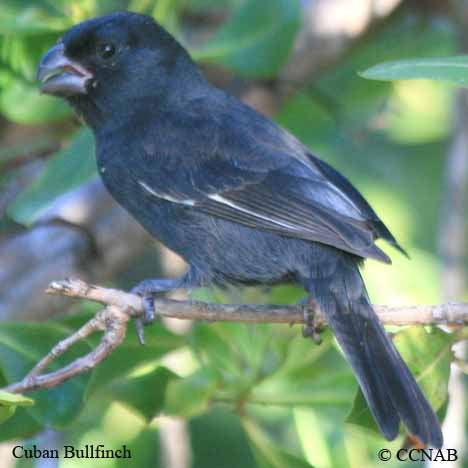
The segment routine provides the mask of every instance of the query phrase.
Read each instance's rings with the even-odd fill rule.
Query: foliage
[[[183,337],[158,324],[145,330],[147,346],[141,348],[133,331],[111,357],[92,372],[53,389],[32,393],[33,405],[29,399],[0,394],[0,440],[33,437],[48,426],[62,431],[65,442],[80,446],[93,442],[130,445],[140,466],[158,466],[159,450],[156,443],[163,413],[188,419],[195,468],[219,467],[220,452],[224,458],[223,467],[343,467],[357,465],[374,466],[378,449],[399,447],[401,440],[388,444],[379,435],[350,370],[329,333],[318,348],[299,337],[298,327],[197,323]],[[367,81],[356,74],[379,80],[423,78],[466,85],[463,57],[438,58],[454,54],[453,24],[427,23],[408,13],[404,20],[398,17],[286,99],[274,118],[357,184],[411,254],[411,263],[395,254],[393,268],[370,262],[364,273],[371,297],[377,302],[406,304],[439,300],[438,261],[435,253],[437,217],[445,141],[451,130],[449,114],[454,90],[439,84],[402,81],[394,84]],[[95,176],[93,141],[87,130],[78,130],[69,109],[59,100],[39,95],[33,78],[39,57],[71,24],[100,13],[122,8],[150,13],[188,45],[182,22],[189,15],[223,14],[224,20],[207,42],[189,48],[196,59],[205,64],[221,67],[244,78],[274,79],[289,56],[302,20],[299,1],[232,0],[224,3],[211,0],[124,0],[25,1],[6,0],[0,10],[0,114],[11,123],[23,126],[42,124],[46,136],[0,149],[0,169],[24,153],[49,147],[51,134],[65,143],[62,149],[48,158],[40,175],[8,206],[8,219],[27,225],[35,222],[53,199]],[[4,323],[0,327],[0,377],[3,383],[19,380],[54,344],[90,317],[85,311],[75,317],[39,324]],[[408,328],[396,332],[395,341],[435,408],[443,415],[447,398],[447,385],[453,336],[436,329]],[[243,299],[277,303],[297,302],[303,292],[285,285],[264,293],[247,290]],[[197,298],[227,301],[225,294],[199,291]],[[67,361],[90,348],[94,339],[64,357]],[[15,176],[14,169],[0,177],[0,184]],[[432,102],[431,117],[427,117],[427,102]],[[390,63],[368,68],[382,60]],[[400,61],[414,56],[425,59]]]
[[[379,80],[397,80],[424,79],[435,80],[465,87],[468,85],[468,56],[457,56],[455,57],[448,57],[417,59],[387,62],[376,65],[362,72],[361,75],[365,78]]]
[[[29,406],[33,404],[33,400],[29,398],[25,397],[21,395],[9,393],[4,391],[0,391],[0,423],[2,423],[14,415],[17,407],[25,406]]]
[[[208,44],[197,50],[193,51],[192,55],[197,60],[214,62],[247,76],[258,77],[274,76],[280,67],[287,59],[299,26],[300,16],[300,6],[298,1],[282,0],[250,0],[241,6],[236,13],[215,35]]]
[[[71,143],[67,148],[57,153],[48,160],[42,173],[39,178],[29,185],[9,208],[8,213],[15,221],[28,225],[35,221],[56,197],[74,188],[96,176],[96,169],[93,155],[94,141],[91,132],[84,128],[78,131]]]

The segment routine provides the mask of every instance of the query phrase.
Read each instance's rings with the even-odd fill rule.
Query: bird
[[[404,252],[388,229],[357,189],[339,172],[312,154],[308,148],[284,128],[231,95],[209,83],[183,46],[151,17],[125,10],[90,19],[72,26],[42,57],[38,69],[41,92],[65,99],[93,132],[96,143],[96,159],[98,172],[111,196],[153,236],[182,257],[188,264],[187,273],[176,279],[145,279],[132,289],[145,300],[145,323],[154,320],[152,297],[176,289],[215,285],[269,285],[287,282],[303,287],[309,299],[320,309],[352,369],[377,425],[386,439],[393,440],[399,433],[400,422],[425,446],[442,447],[443,437],[437,417],[374,311],[359,269],[367,258],[391,264],[390,258],[374,242],[380,238]],[[306,335],[311,333],[310,313],[307,318]]]

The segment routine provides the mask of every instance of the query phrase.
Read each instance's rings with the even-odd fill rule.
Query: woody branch
[[[20,381],[2,389],[14,393],[23,393],[56,386],[75,376],[93,369],[113,351],[124,340],[129,319],[140,317],[144,311],[141,297],[124,291],[92,285],[76,279],[68,279],[63,281],[52,282],[45,292],[49,294],[85,299],[104,304],[105,307],[73,334],[56,344],[48,354]],[[154,298],[154,304],[156,316],[190,320],[221,321],[260,323],[303,323],[305,307],[312,309],[315,315],[313,324],[320,328],[326,326],[325,320],[319,309],[314,309],[314,304],[289,306],[265,305],[244,305],[218,304],[190,301],[178,301],[162,298]],[[468,303],[449,303],[440,305],[390,306],[374,305],[374,310],[385,325],[442,325],[459,326],[468,324]],[[96,332],[103,332],[100,344],[86,355],[53,372],[43,373],[50,364],[73,345]]]

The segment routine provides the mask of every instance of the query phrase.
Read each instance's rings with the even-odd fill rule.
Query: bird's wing
[[[285,236],[323,243],[363,257],[372,257],[385,262],[391,261],[374,243],[376,238],[383,237],[392,242],[380,226],[384,226],[356,189],[333,169],[309,154],[302,145],[283,129],[265,119],[259,122],[254,121],[248,126],[226,124],[216,133],[216,125],[209,125],[206,135],[203,124],[193,130],[199,137],[181,142],[172,128],[173,142],[166,145],[166,155],[158,154],[159,168],[139,174],[138,181],[141,188],[150,196],[187,206],[195,210],[254,228],[272,232]],[[180,158],[181,154],[192,156]]]

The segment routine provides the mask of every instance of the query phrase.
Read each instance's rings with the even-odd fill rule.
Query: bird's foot
[[[302,301],[304,318],[304,325],[302,333],[304,338],[311,338],[317,345],[321,344],[322,340],[320,334],[322,331],[322,327],[316,322],[315,317],[316,304],[312,299],[308,298],[306,301]]]
[[[140,344],[144,344],[144,326],[151,324],[155,321],[156,315],[153,296],[160,293],[164,293],[176,288],[179,284],[177,280],[156,280],[148,279],[141,282],[131,290],[131,293],[136,294],[142,297],[143,312],[142,316],[136,318],[135,321],[136,332]]]
[[[137,336],[141,345],[145,344],[144,337],[144,326],[151,324],[155,321],[156,316],[154,306],[154,301],[152,296],[147,296],[142,296],[143,315],[135,319],[135,324]]]

